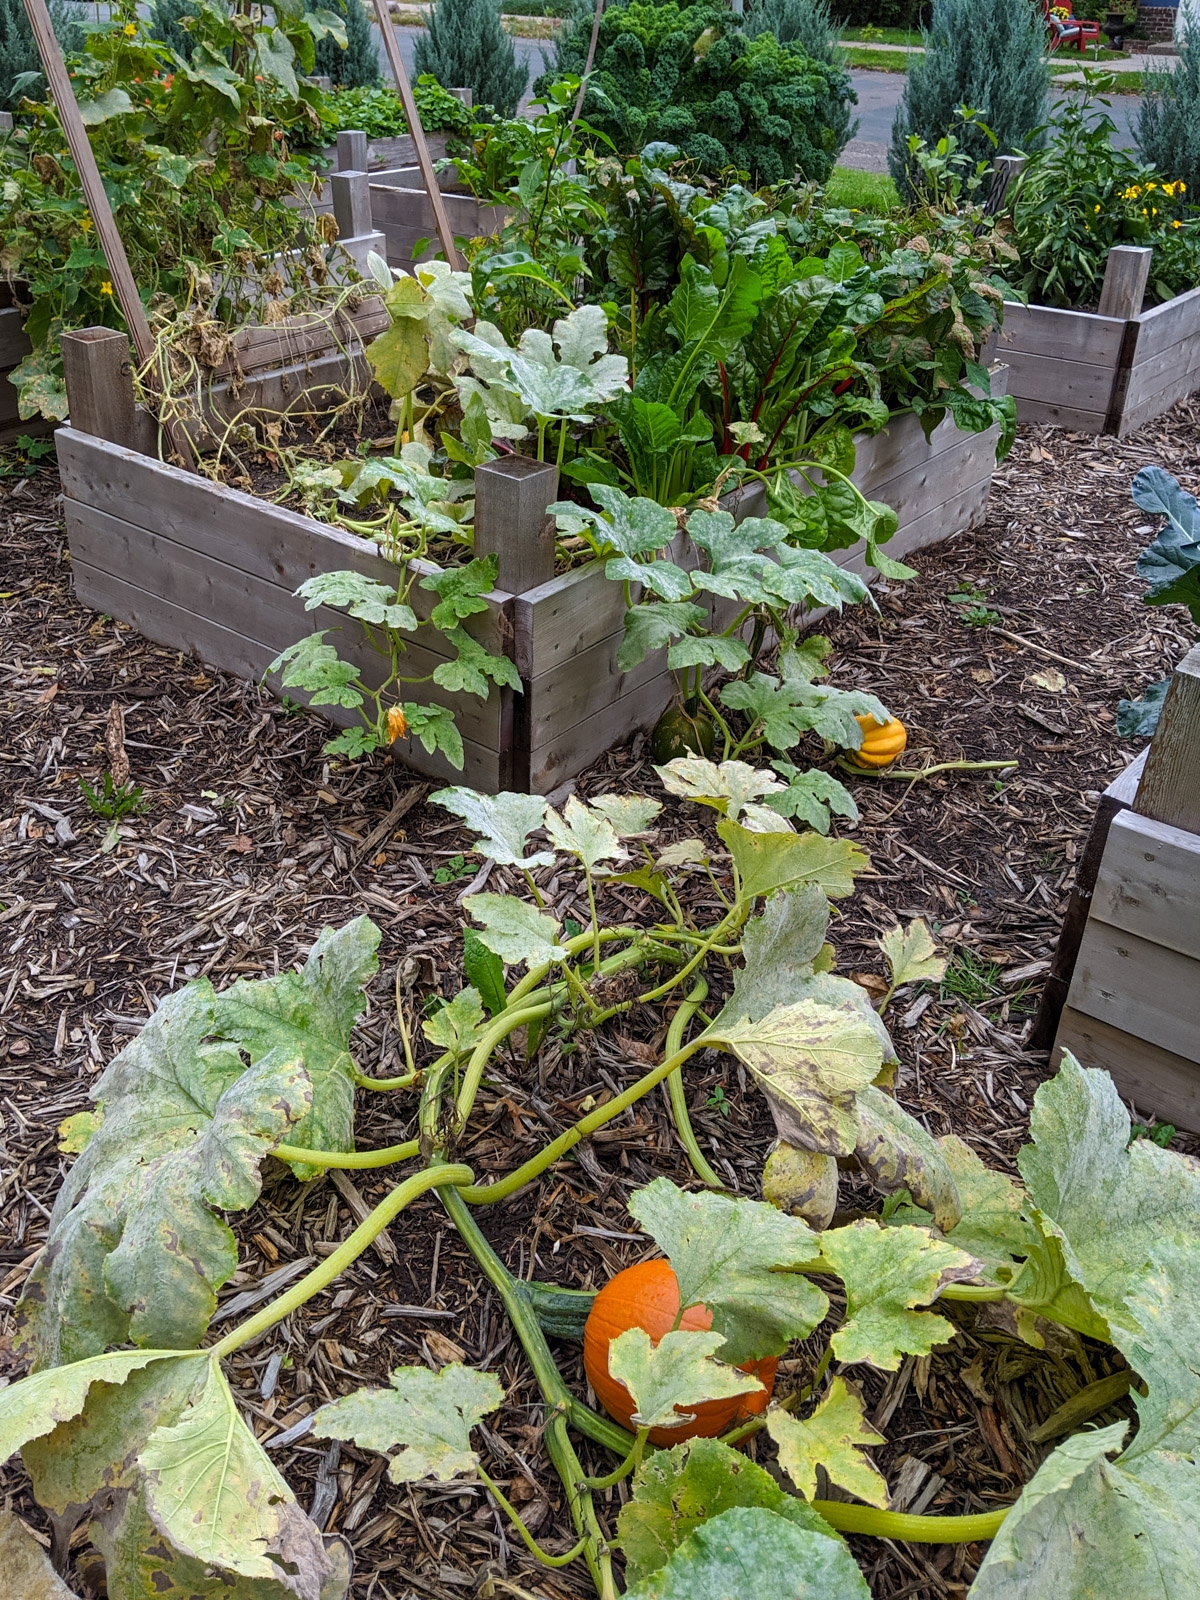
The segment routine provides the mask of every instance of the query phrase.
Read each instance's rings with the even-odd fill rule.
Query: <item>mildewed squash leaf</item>
[[[870,1600],[868,1587],[845,1544],[758,1507],[735,1507],[700,1525],[676,1548],[667,1563],[626,1593],[626,1600],[760,1600]]]
[[[483,944],[494,952],[508,965],[524,962],[531,968],[564,958],[564,951],[557,941],[560,925],[556,920],[515,897],[481,893],[463,898],[463,904],[470,915],[483,924],[484,930],[479,936]]]
[[[946,1135],[936,1141],[946,1167],[953,1177],[961,1206],[961,1217],[947,1235],[951,1243],[982,1261],[982,1277],[993,1283],[1008,1282],[1019,1268],[1019,1259],[1029,1254],[1036,1241],[1036,1230],[1024,1219],[1023,1210],[1030,1204],[1020,1184],[1003,1173],[990,1170],[970,1148],[955,1135]],[[917,1204],[900,1204],[885,1219],[896,1225],[924,1226],[933,1224],[932,1214]]]
[[[391,1373],[391,1388],[361,1390],[323,1407],[315,1414],[315,1436],[351,1440],[363,1448],[385,1453],[399,1445],[404,1448],[390,1462],[388,1476],[395,1483],[415,1482],[430,1476],[444,1483],[475,1468],[479,1458],[470,1445],[470,1431],[480,1420],[503,1404],[504,1390],[494,1375],[451,1363],[435,1374],[426,1367],[402,1367]]]
[[[943,1240],[917,1228],[883,1228],[872,1220],[864,1219],[820,1235],[822,1254],[845,1284],[847,1299],[846,1319],[831,1341],[835,1356],[844,1363],[865,1362],[883,1370],[896,1371],[904,1354],[926,1354],[956,1336],[953,1325],[934,1313],[911,1309],[931,1302],[945,1283],[975,1276],[979,1263]]]
[[[317,1529],[302,1512],[285,1480],[280,1476],[242,1418],[218,1362],[210,1361],[205,1384],[175,1422],[152,1433],[137,1458],[145,1477],[146,1504],[152,1518],[176,1549],[202,1562],[251,1579],[279,1579],[286,1573],[285,1585],[301,1600],[320,1600],[321,1585],[330,1565]]]
[[[779,1448],[779,1463],[805,1499],[813,1499],[817,1489],[817,1466],[823,1467],[831,1481],[872,1506],[883,1507],[889,1502],[886,1480],[860,1455],[862,1450],[886,1441],[864,1421],[862,1399],[837,1375],[811,1416],[803,1421],[778,1408],[768,1414],[767,1429]]]
[[[668,793],[716,809],[722,816],[734,819],[740,816],[746,805],[783,790],[784,786],[770,771],[757,769],[739,759],[717,763],[702,756],[683,756],[655,769]]]
[[[87,1403],[89,1392],[94,1382],[117,1387],[127,1382],[133,1374],[156,1362],[195,1360],[176,1350],[115,1351],[35,1373],[0,1390],[0,1464],[32,1441],[54,1431],[59,1424],[79,1416]]]
[[[937,1143],[917,1119],[904,1110],[890,1095],[872,1085],[858,1091],[856,1103],[860,1133],[854,1149],[858,1160],[880,1191],[887,1195],[906,1188],[915,1201],[929,1208],[940,1231],[947,1234],[955,1228],[963,1212],[957,1185]]]
[[[603,812],[593,810],[572,796],[568,799],[561,815],[552,808],[546,810],[546,829],[552,843],[557,850],[574,855],[589,873],[600,861],[623,861],[628,853],[620,843],[614,825]]]
[[[828,1304],[822,1291],[794,1270],[818,1257],[818,1239],[801,1219],[786,1216],[764,1202],[738,1200],[712,1193],[685,1193],[665,1178],[658,1178],[630,1198],[630,1212],[667,1255],[678,1279],[681,1307],[702,1303],[712,1310],[712,1327],[724,1337],[720,1358],[733,1364],[780,1354],[791,1339],[806,1337],[825,1315]]]
[[[894,988],[920,980],[940,980],[944,975],[945,961],[936,955],[936,946],[924,921],[918,917],[905,928],[898,923],[890,929],[877,941],[888,961]]]
[[[503,866],[518,866],[530,871],[535,867],[553,865],[554,851],[543,850],[526,857],[524,853],[530,834],[543,826],[547,807],[543,797],[503,791],[489,797],[466,787],[441,789],[430,796],[430,800],[460,816],[477,836],[476,851]]]
[[[743,896],[748,900],[800,883],[817,884],[829,898],[841,898],[853,892],[854,875],[869,866],[869,857],[856,845],[848,841],[830,839],[815,833],[766,833],[750,830],[726,818],[717,824],[717,832],[729,850],[740,875]]]
[[[677,1330],[665,1333],[656,1345],[642,1327],[629,1328],[609,1343],[608,1368],[611,1376],[625,1385],[637,1406],[632,1419],[639,1427],[653,1428],[672,1427],[694,1420],[695,1412],[689,1409],[707,1400],[718,1400],[763,1390],[762,1383],[752,1375],[711,1359],[725,1342],[720,1333],[697,1330]]]

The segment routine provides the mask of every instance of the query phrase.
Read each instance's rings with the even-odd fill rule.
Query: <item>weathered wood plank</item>
[[[1137,812],[1164,824],[1200,835],[1200,644],[1188,652],[1174,672],[1147,757],[1146,765],[1133,807]]]
[[[529,786],[532,793],[548,793],[568,778],[581,771],[611,748],[630,739],[639,731],[648,732],[668,705],[675,689],[669,673],[661,672],[647,683],[529,752]]]
[[[213,667],[257,683],[276,652],[229,629],[212,618],[191,613],[112,574],[79,562],[72,564],[76,593],[82,603],[128,622],[144,636],[173,649],[180,649]],[[466,764],[461,774],[439,754],[429,755],[413,740],[396,746],[397,756],[419,773],[445,781],[464,782],[491,792],[504,787],[509,773],[498,752],[471,741],[464,741]],[[338,707],[320,707],[319,713],[338,726],[348,726],[356,720],[353,711]],[[302,691],[289,689],[289,695],[301,701],[308,700]]]
[[[230,355],[212,370],[212,380],[254,372],[262,368],[292,365],[306,357],[332,352],[355,353],[390,326],[391,318],[379,295],[371,295],[354,310],[340,309],[332,313],[305,313],[290,317],[283,324],[243,327],[232,338]]]
[[[419,175],[410,182],[405,174],[374,174],[370,186],[373,226],[386,232],[389,227],[411,228],[426,233],[433,225],[433,208],[428,196],[419,185]],[[471,237],[486,236],[499,230],[508,214],[503,206],[484,204],[471,195],[442,191],[449,220],[456,234]]]
[[[1200,1130],[1200,1068],[1195,1061],[1160,1047],[1101,1020],[1067,1007],[1063,1012],[1051,1064],[1057,1068],[1064,1050],[1070,1050],[1084,1066],[1109,1071],[1121,1095],[1141,1113],[1192,1131]]]
[[[1079,1011],[1186,1058],[1195,1056],[1200,1038],[1200,966],[1192,958],[1092,918],[1085,928],[1068,997],[1068,1004]]]
[[[17,307],[8,307],[0,310],[0,372],[16,366],[32,348],[23,330],[22,313]]]
[[[383,582],[395,582],[396,570],[375,544],[347,532],[131,451],[63,427],[57,437],[59,463],[65,495],[125,521],[135,515],[158,534],[292,591],[314,574],[349,566]],[[490,610],[467,619],[466,629],[488,649],[502,655],[511,643],[511,630],[503,612],[509,596],[496,590],[488,597]],[[417,584],[408,597],[420,620],[427,619],[438,597]],[[412,563],[421,572],[437,570],[428,563]]]
[[[1032,403],[1056,408],[1065,413],[1071,411],[1104,415],[1107,411],[1117,370],[1115,360],[1073,361],[1028,350],[1017,352],[1006,350],[1005,356],[1012,368],[1010,390],[1020,406]]]
[[[359,624],[328,607],[306,611],[304,601],[286,589],[167,539],[69,499],[63,503],[72,559],[135,584],[183,612],[218,618],[224,627],[273,652],[269,659],[309,632],[336,629],[329,641],[372,687],[378,687],[386,676],[387,660],[370,646]],[[502,692],[494,686],[487,702],[472,695],[459,695],[431,682],[412,692],[412,698],[454,708],[461,733],[491,748],[499,748]],[[418,677],[428,676],[451,655],[438,630],[428,626],[405,638],[404,670]]]
[[[1013,356],[1036,355],[1047,358],[1097,365],[1114,364],[1120,352],[1125,326],[1124,319],[1100,317],[1096,314],[1035,305],[1027,307],[1015,302],[1004,303],[1004,319],[999,341],[999,357],[1019,371]],[[1011,378],[1009,392],[1015,392]]]
[[[1138,361],[1151,358],[1185,339],[1200,335],[1200,286],[1141,314],[1138,347]]]
[[[1192,958],[1197,964],[1195,983],[1200,988],[1200,836],[1150,820],[1128,809],[1112,820],[1090,912],[1092,917],[1114,927]]]
[[[1111,248],[1108,255],[1098,308],[1099,316],[1128,320],[1136,317],[1141,313],[1153,252],[1151,248],[1144,246],[1117,245]]]

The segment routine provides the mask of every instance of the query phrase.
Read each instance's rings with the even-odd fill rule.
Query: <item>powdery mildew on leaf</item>
[[[469,1441],[472,1427],[504,1402],[504,1389],[493,1375],[450,1363],[437,1374],[424,1367],[402,1367],[391,1373],[391,1389],[364,1389],[320,1409],[314,1428],[315,1436],[351,1440],[363,1448],[387,1453],[399,1445],[404,1448],[390,1462],[388,1476],[395,1483],[415,1482],[430,1476],[446,1483],[461,1473],[473,1471],[479,1460]]]
[[[656,1346],[644,1329],[631,1327],[610,1342],[608,1354],[609,1375],[625,1385],[636,1404],[632,1419],[641,1428],[675,1427],[695,1419],[693,1407],[703,1402],[763,1391],[759,1379],[712,1359],[725,1343],[721,1334],[696,1330],[678,1330],[666,1333]]]
[[[847,1386],[843,1378],[836,1376],[811,1417],[801,1420],[778,1408],[768,1414],[768,1429],[779,1450],[779,1462],[802,1496],[812,1500],[817,1490],[817,1466],[823,1467],[831,1481],[872,1506],[885,1507],[889,1501],[887,1483],[862,1455],[861,1451],[886,1441],[864,1421],[861,1396]]]

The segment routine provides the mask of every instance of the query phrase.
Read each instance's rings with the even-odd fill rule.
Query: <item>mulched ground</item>
[[[358,1045],[362,1070],[381,1075],[402,1069],[391,994],[398,962],[417,996],[460,987],[459,896],[479,880],[458,823],[414,794],[405,772],[384,763],[333,769],[322,755],[323,725],[77,606],[50,472],[0,484],[3,748],[0,752],[0,1174],[0,1315],[6,1323],[37,1252],[65,1163],[55,1148],[58,1123],[87,1104],[88,1085],[169,989],[202,972],[218,985],[296,963],[322,928],[368,912],[382,928],[381,969]],[[898,1096],[936,1134],[954,1130],[994,1165],[1011,1168],[1046,1061],[1022,1048],[1098,793],[1135,753],[1115,738],[1115,702],[1164,674],[1192,642],[1185,612],[1143,608],[1133,563],[1148,531],[1127,490],[1137,468],[1157,461],[1200,490],[1199,403],[1120,443],[1026,429],[997,479],[987,525],[916,558],[921,576],[830,626],[836,681],[874,688],[911,729],[907,764],[1017,757],[1015,776],[853,782],[873,869],[834,926],[840,969],[870,981],[884,966],[873,941],[897,917],[926,916],[953,960],[942,991],[908,995],[890,1017],[903,1060]],[[257,1431],[319,1524],[354,1547],[356,1598],[459,1600],[493,1575],[548,1598],[589,1593],[585,1571],[536,1569],[475,1487],[396,1489],[381,1458],[304,1437],[314,1406],[412,1362],[460,1359],[500,1374],[508,1399],[483,1433],[487,1465],[551,1549],[566,1546],[562,1493],[539,1448],[542,1407],[517,1343],[434,1197],[410,1209],[345,1278],[232,1362],[231,1375]],[[876,1453],[898,1509],[952,1513],[1004,1504],[1046,1453],[1029,1435],[1073,1388],[1107,1371],[1105,1352],[1063,1338],[1039,1355],[980,1314],[950,1350],[865,1379],[871,1417],[890,1442]],[[655,1093],[513,1202],[481,1212],[484,1229],[515,1272],[576,1287],[595,1285],[650,1250],[624,1208],[628,1192],[661,1173],[687,1181],[662,1097]],[[666,1032],[666,1012],[568,1051],[499,1058],[470,1130],[470,1159],[479,1174],[509,1170],[576,1115],[585,1097],[605,1098],[638,1075]],[[371,1172],[299,1185],[276,1166],[260,1205],[236,1223],[242,1258],[213,1324],[220,1331],[326,1254],[389,1185]],[[770,1133],[763,1103],[728,1057],[694,1061],[687,1079],[698,1136],[733,1188],[754,1195]],[[853,1542],[878,1600],[964,1596],[983,1550]],[[102,782],[110,706],[123,708],[126,751],[147,803],[108,852],[77,781]],[[609,754],[577,783],[580,794],[658,788],[643,747]],[[411,1095],[360,1096],[359,1139],[366,1148],[410,1135]],[[812,1359],[798,1347],[781,1366],[780,1393],[805,1380]],[[13,1466],[3,1480],[32,1527],[46,1527]],[[546,886],[559,917],[580,916],[566,873]],[[663,832],[695,830],[695,813],[668,806]],[[565,1375],[584,1392],[577,1349],[559,1346]],[[999,624],[966,625],[972,605],[999,615]],[[607,1494],[613,1519],[625,1486]]]

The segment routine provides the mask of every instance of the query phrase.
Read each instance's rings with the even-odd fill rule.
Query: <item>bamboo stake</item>
[[[374,6],[388,57],[414,144],[418,165],[433,211],[438,235],[446,261],[453,271],[461,270],[461,264],[422,125],[388,9],[388,0],[374,0]]]
[[[588,78],[592,70],[598,42],[598,36],[602,18],[606,8],[606,0],[597,0],[587,55],[581,79],[581,83],[571,121],[572,128],[578,122],[582,109],[586,92]]]
[[[65,66],[45,0],[24,0],[29,23],[97,234],[107,262],[115,296],[125,319],[141,368],[148,369],[155,352],[153,337]],[[166,423],[171,445],[189,470],[194,469],[194,457],[183,429]]]

